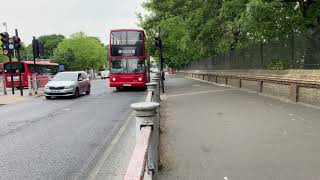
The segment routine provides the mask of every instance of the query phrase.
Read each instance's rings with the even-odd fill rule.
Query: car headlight
[[[63,88],[67,89],[70,89],[75,87],[75,85],[71,85],[70,86],[66,86]]]
[[[45,89],[49,89],[49,85],[48,87],[46,84]]]

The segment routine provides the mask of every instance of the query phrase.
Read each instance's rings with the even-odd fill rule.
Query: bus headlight
[[[112,81],[116,81],[116,78],[114,77],[113,76]]]
[[[139,76],[138,81],[142,81],[143,79],[144,78],[140,77]]]

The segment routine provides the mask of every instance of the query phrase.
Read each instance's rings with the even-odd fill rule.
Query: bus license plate
[[[123,86],[131,86],[131,84],[123,84]]]

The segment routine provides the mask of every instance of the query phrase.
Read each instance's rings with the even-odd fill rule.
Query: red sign
[[[3,50],[3,55],[7,56],[9,54],[8,50]]]

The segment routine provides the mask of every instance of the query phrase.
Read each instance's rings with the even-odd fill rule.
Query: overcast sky
[[[103,43],[107,43],[108,36],[110,29],[123,28],[137,28],[137,23],[138,21],[135,12],[144,12],[141,5],[144,0],[8,0],[0,0],[1,3],[0,30],[5,32],[5,27],[3,26],[3,22],[7,22],[8,30],[10,37],[14,32],[14,28],[18,28],[20,36],[23,42],[30,44],[33,36],[37,36],[51,34],[61,34],[68,36],[76,32],[82,31],[89,35],[99,37]],[[9,4],[6,8],[1,5],[9,3]]]

